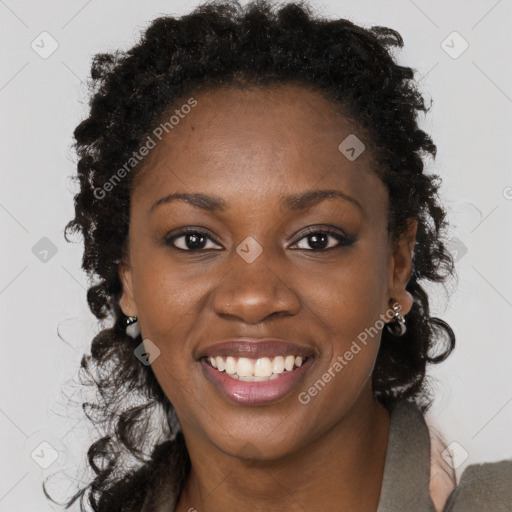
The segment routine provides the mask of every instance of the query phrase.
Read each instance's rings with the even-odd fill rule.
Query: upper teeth
[[[254,359],[256,360],[243,357],[237,358],[229,356],[228,357],[214,356],[209,357],[209,361],[212,366],[220,371],[224,371],[228,374],[240,377],[269,377],[275,374],[279,374],[285,371],[291,371],[295,367],[300,367],[305,359],[300,356],[289,355],[287,356],[278,356],[273,358],[265,357]]]

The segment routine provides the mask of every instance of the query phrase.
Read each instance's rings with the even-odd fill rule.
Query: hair
[[[319,16],[304,2],[275,5],[263,0],[241,5],[236,1],[204,3],[182,17],[163,16],[152,20],[138,43],[128,50],[95,54],[91,63],[89,114],[74,130],[79,190],[74,197],[75,217],[67,223],[64,235],[69,243],[68,232],[80,232],[84,243],[82,267],[95,282],[87,290],[88,307],[99,320],[111,319],[113,325],[100,331],[92,340],[91,353],[82,357],[80,372],[82,383],[94,386],[97,392],[96,401],[82,403],[87,419],[103,426],[105,434],[88,448],[88,461],[96,476],[67,502],[67,509],[79,498],[82,511],[85,497],[95,512],[138,510],[158,462],[165,460],[177,493],[182,489],[191,465],[182,434],[176,427],[176,412],[157,381],[150,365],[143,365],[134,355],[134,350],[142,341],[140,334],[134,339],[126,333],[125,317],[119,305],[122,288],[117,269],[127,247],[131,190],[143,164],[118,182],[104,201],[97,193],[127,161],[157,125],[190,94],[227,86],[249,87],[293,84],[321,92],[367,135],[368,147],[377,164],[376,171],[389,192],[388,235],[395,242],[414,218],[418,223],[412,275],[406,288],[414,298],[404,337],[395,337],[384,329],[372,377],[373,396],[390,411],[401,400],[413,401],[424,413],[430,407],[432,395],[426,373],[427,365],[442,362],[455,347],[455,334],[446,322],[429,314],[429,298],[421,282],[443,283],[455,274],[453,259],[443,243],[447,214],[439,202],[440,176],[424,172],[424,157],[435,159],[436,147],[428,134],[418,128],[417,114],[428,111],[411,68],[398,65],[391,51],[404,45],[399,32],[383,26],[363,28],[346,19],[329,19]],[[140,448],[148,443],[148,419],[156,405],[164,414],[157,440],[149,444],[150,459]],[[129,404],[129,397],[137,394],[145,399],[139,404]],[[126,464],[126,456],[135,457],[136,463]]]

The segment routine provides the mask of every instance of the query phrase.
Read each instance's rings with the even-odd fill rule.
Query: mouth
[[[224,397],[239,404],[252,405],[260,405],[274,403],[283,399],[297,388],[314,362],[315,356],[312,348],[297,345],[280,340],[268,339],[250,339],[246,338],[223,342],[213,345],[199,354],[198,361],[201,365],[205,377]]]
[[[256,359],[244,357],[222,356],[211,356],[206,359],[206,363],[219,372],[223,372],[233,379],[248,382],[262,382],[274,380],[283,376],[301,367],[308,358],[296,355],[290,354],[285,356],[267,357],[263,357]]]

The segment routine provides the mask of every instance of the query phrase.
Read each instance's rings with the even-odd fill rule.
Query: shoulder
[[[510,512],[512,508],[512,460],[505,460],[498,462],[469,465],[462,474],[458,485],[449,497],[443,512],[480,512],[485,509],[494,512]]]
[[[512,512],[512,460],[504,460],[500,462],[469,465],[463,472],[457,484],[453,463],[446,441],[432,420],[427,413],[425,419],[429,429],[431,444],[431,471],[430,488],[431,496],[437,511],[448,512],[480,512],[484,510],[492,510],[492,512]]]
[[[427,492],[423,499],[431,502],[431,510],[438,512],[480,512],[487,510],[494,512],[512,512],[512,459],[493,463],[474,464],[467,467],[463,472],[457,484],[453,463],[450,459],[450,451],[444,438],[429,414],[425,414],[413,404],[405,403],[397,407],[393,415],[395,432],[395,437],[399,438],[399,444],[391,437],[390,451],[397,451],[401,463],[394,463],[403,470],[405,465],[407,475],[411,475],[413,470],[422,472]],[[407,459],[409,452],[413,452],[417,462],[412,462]],[[406,492],[397,488],[393,492],[397,494]],[[409,476],[407,480],[409,487],[414,484]],[[399,474],[392,474],[393,479],[401,478]],[[409,438],[414,439],[416,443],[407,443]]]

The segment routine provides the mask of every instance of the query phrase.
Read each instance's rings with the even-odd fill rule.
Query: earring
[[[401,306],[397,301],[391,306],[394,312],[392,321],[386,324],[387,330],[394,336],[399,337],[404,335],[406,331],[405,318],[400,312]]]
[[[140,328],[138,324],[138,317],[136,316],[128,316],[126,319],[126,332],[129,336],[133,338],[137,338],[140,334]]]
[[[138,321],[138,320],[137,316],[128,316],[126,320],[126,325],[129,326],[133,324]]]

